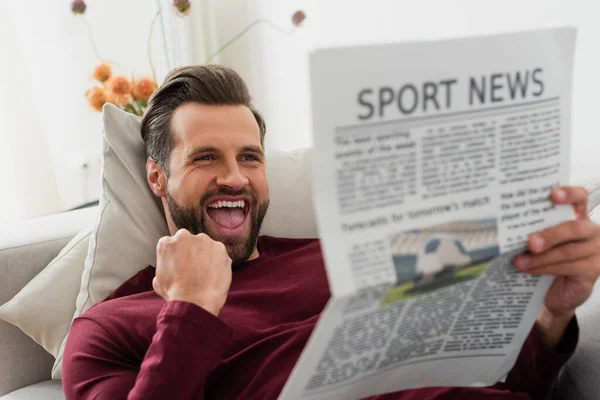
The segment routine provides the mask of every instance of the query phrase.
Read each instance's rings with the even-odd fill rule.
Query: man
[[[296,240],[257,236],[269,203],[263,148],[266,124],[252,105],[246,86],[237,74],[226,67],[211,65],[174,69],[151,99],[141,125],[148,156],[146,167],[149,187],[162,202],[171,236],[162,238],[157,245],[157,266],[146,268],[72,323],[63,363],[64,390],[68,399],[274,399],[280,393],[330,295],[319,245],[317,240]],[[578,333],[574,310],[587,299],[600,272],[600,228],[588,220],[586,212],[587,194],[583,188],[565,187],[554,189],[550,199],[557,204],[572,204],[578,218],[532,235],[528,241],[529,252],[516,257],[513,264],[522,271],[536,275],[549,274],[558,276],[546,297],[544,306],[516,364],[504,383],[499,383],[490,388],[423,388],[374,397],[378,399],[471,399],[482,398],[515,399],[544,398],[550,384],[575,347]]]

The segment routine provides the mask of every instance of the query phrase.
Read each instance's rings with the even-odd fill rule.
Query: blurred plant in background
[[[157,88],[156,83],[152,79],[143,77],[138,79],[133,78],[129,80],[123,76],[113,76],[111,66],[105,63],[101,63],[93,70],[92,78],[98,83],[86,92],[86,97],[91,108],[97,111],[101,111],[103,105],[108,102],[113,104],[130,113],[140,116],[143,114],[147,106],[148,100]]]
[[[180,16],[184,16],[190,13],[191,4],[189,0],[174,0],[173,2],[173,6],[176,11]]]
[[[143,115],[147,106],[148,100],[157,88],[156,76],[151,54],[151,39],[155,22],[163,9],[161,5],[150,25],[150,32],[148,40],[148,58],[153,77],[145,77],[128,79],[121,75],[113,75],[112,66],[118,67],[117,63],[113,62],[101,57],[97,49],[93,36],[93,30],[91,24],[86,20],[84,15],[88,7],[84,0],[74,0],[71,4],[71,10],[73,14],[81,18],[88,28],[88,35],[93,51],[100,62],[92,72],[92,78],[95,82],[94,86],[84,94],[92,110],[100,111],[105,103],[111,103],[126,111],[139,116]],[[296,11],[291,18],[293,28],[289,31],[282,29],[267,19],[259,18],[250,23],[236,35],[207,58],[206,63],[210,62],[244,35],[255,26],[264,22],[280,33],[287,35],[291,35],[295,29],[301,26],[306,17],[304,11]],[[191,12],[191,0],[172,0],[171,8],[178,16],[185,17]]]

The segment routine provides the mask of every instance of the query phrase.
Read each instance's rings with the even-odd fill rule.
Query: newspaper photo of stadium
[[[425,294],[437,289],[469,280],[479,277],[492,259],[499,255],[497,224],[496,218],[483,218],[474,220],[465,220],[441,224],[421,229],[396,233],[389,236],[390,245],[395,269],[397,276],[397,284],[388,291],[381,302],[385,304],[407,300],[418,295]]]

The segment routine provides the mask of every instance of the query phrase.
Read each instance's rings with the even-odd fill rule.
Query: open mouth
[[[206,207],[206,213],[211,224],[216,232],[228,236],[235,236],[244,232],[248,224],[248,218],[250,203],[249,198],[229,198],[221,197],[210,201]]]

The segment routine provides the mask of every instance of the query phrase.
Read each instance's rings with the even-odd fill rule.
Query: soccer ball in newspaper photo
[[[495,218],[482,218],[484,219],[458,221],[390,235],[389,239],[397,278],[397,285],[389,290],[383,300],[384,304],[407,300],[418,295],[424,294],[440,288],[470,280],[479,277],[492,259],[499,255],[497,227],[497,222]]]
[[[468,265],[471,261],[471,257],[460,240],[455,236],[447,234],[434,234],[429,237],[417,256],[417,262],[416,269],[417,275],[413,280],[415,286],[423,286],[432,283],[437,279],[452,276],[454,271],[458,268]]]

